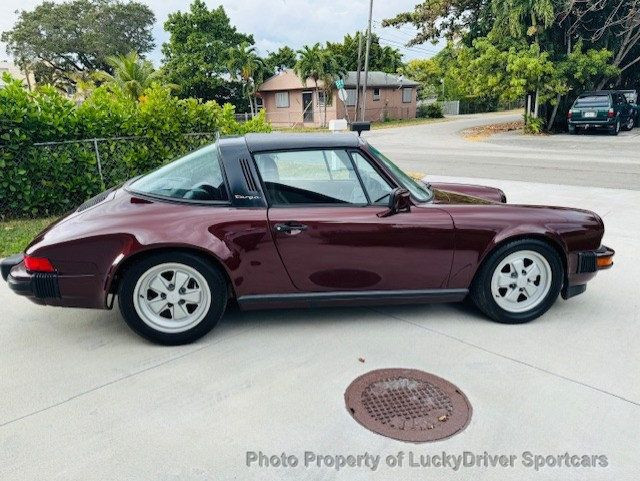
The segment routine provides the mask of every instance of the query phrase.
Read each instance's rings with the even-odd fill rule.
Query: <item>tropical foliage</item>
[[[241,112],[249,109],[247,98],[241,82],[227,82],[228,70],[228,51],[245,42],[252,46],[254,41],[252,36],[238,32],[236,28],[230,24],[230,20],[222,6],[209,10],[204,0],[194,0],[188,12],[177,12],[170,14],[164,26],[170,37],[161,49],[164,55],[164,70],[167,81],[180,86],[179,95],[184,98],[192,97],[207,100],[215,100],[219,103],[232,102]]]
[[[532,99],[528,119],[543,117],[542,125],[550,129],[566,110],[575,96],[583,90],[607,87],[637,87],[640,59],[640,23],[638,19],[639,0],[574,0],[570,2],[563,0],[449,0],[438,2],[426,0],[413,11],[400,14],[383,22],[388,26],[411,24],[418,29],[417,35],[410,41],[411,45],[435,41],[442,37],[449,38],[448,46],[430,62],[410,63],[404,69],[406,74],[425,83],[425,92],[437,92],[441,87],[442,97],[473,99],[482,102],[510,101],[527,97]]]
[[[151,87],[152,83],[159,80],[160,76],[160,71],[155,70],[152,63],[150,61],[140,58],[136,52],[131,52],[126,55],[106,57],[107,64],[113,69],[113,74],[104,71],[100,71],[96,73],[95,77],[105,82],[112,87],[121,91],[131,99],[135,101],[139,100],[147,88]]]
[[[93,143],[59,143],[79,139],[125,137],[123,141],[103,141],[102,161],[114,169],[109,178],[111,182],[119,182],[155,167],[205,142],[214,141],[216,131],[222,134],[243,134],[250,131],[269,131],[269,126],[262,114],[245,123],[238,123],[235,119],[233,107],[229,104],[221,106],[214,101],[205,102],[194,99],[179,99],[165,86],[153,84],[145,89],[139,99],[135,100],[114,86],[102,86],[95,89],[84,102],[79,105],[64,96],[55,87],[43,86],[30,93],[20,83],[6,75],[3,80],[7,84],[0,92],[0,178],[0,217],[12,215],[50,215],[64,212],[79,202],[104,189],[98,174]],[[57,145],[33,145],[41,142],[55,142]],[[189,137],[193,132],[208,134],[204,136]]]

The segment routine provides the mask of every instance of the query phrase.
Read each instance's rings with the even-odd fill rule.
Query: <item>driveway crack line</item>
[[[617,394],[598,387],[549,370],[529,363],[486,348],[457,337],[400,317],[395,315],[369,308],[371,310],[379,314],[387,315],[395,319],[442,336],[490,354],[536,370],[570,382],[618,399],[627,403],[640,407],[640,402],[629,399]]]

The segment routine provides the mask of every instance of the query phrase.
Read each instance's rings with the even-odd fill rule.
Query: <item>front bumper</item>
[[[6,258],[0,261],[0,269],[3,279],[7,282],[10,289],[19,295],[29,297],[35,302],[43,304],[45,300],[60,299],[60,291],[57,273],[30,272],[25,269],[24,262],[24,254],[18,254]]]
[[[614,250],[606,246],[602,245],[597,250],[582,251],[577,254],[577,261],[574,268],[567,273],[567,279],[561,292],[563,299],[569,299],[586,291],[586,282],[595,276],[598,271],[611,268],[613,265]]]

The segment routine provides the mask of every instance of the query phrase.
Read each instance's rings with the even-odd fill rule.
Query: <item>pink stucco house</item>
[[[319,82],[319,90],[316,94],[314,81],[310,79],[305,83],[291,70],[286,70],[265,81],[258,89],[268,120],[275,126],[321,126],[325,120],[324,95],[322,82]],[[360,104],[365,106],[365,120],[378,121],[386,119],[415,118],[418,83],[392,74],[376,71],[368,73],[368,83],[365,102]],[[344,79],[347,96],[346,105],[339,99],[337,90],[333,89],[329,96],[326,108],[326,121],[343,118],[354,121],[356,92],[356,72],[348,72]],[[364,74],[361,74],[361,84],[364,80]]]

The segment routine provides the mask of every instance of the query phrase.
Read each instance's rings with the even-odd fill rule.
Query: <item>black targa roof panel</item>
[[[247,147],[252,152],[313,148],[357,148],[361,141],[355,133],[317,133],[305,134],[283,133],[255,133],[245,135]]]

